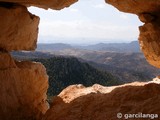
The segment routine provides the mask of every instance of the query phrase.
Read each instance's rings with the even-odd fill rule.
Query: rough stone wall
[[[142,120],[146,119],[149,120],[154,118],[145,118],[141,117],[137,118],[131,117],[133,118],[126,118],[128,117],[124,115],[126,114],[158,114],[153,116],[157,120],[159,119],[160,111],[160,81],[153,81],[155,82],[143,83],[137,82],[124,85],[120,86],[108,87],[104,87],[100,85],[96,85],[87,88],[81,85],[73,85],[68,87],[61,92],[58,96],[53,99],[53,103],[52,104],[51,109],[49,109],[42,120],[118,120],[120,117],[120,120],[126,120],[124,119],[135,120],[135,119]],[[117,114],[119,115],[117,118]]]
[[[7,0],[3,1],[5,0],[0,0],[0,2],[5,2],[16,3],[26,6],[36,6],[41,8],[48,9],[48,8],[58,10],[62,9],[66,7],[68,7],[72,4],[78,1],[79,0]]]
[[[95,86],[91,88],[85,88],[81,86],[76,87],[76,89],[73,87],[63,91],[55,100],[51,108],[44,117],[42,117],[48,109],[48,105],[46,101],[46,94],[48,86],[48,77],[43,64],[26,61],[20,62],[15,60],[11,57],[9,52],[15,50],[35,50],[37,41],[38,31],[39,17],[35,16],[28,12],[27,6],[35,6],[47,9],[49,8],[58,10],[67,7],[78,0],[0,0],[0,74],[0,120],[38,120],[42,118],[44,120],[65,119],[69,120],[76,119],[93,119],[98,120],[106,117],[116,119],[115,111],[124,113],[128,111],[134,113],[137,111],[148,112],[160,114],[159,99],[160,101],[159,92],[159,83],[142,83],[132,84],[124,86],[111,88],[104,88],[100,86]],[[140,34],[139,39],[141,48],[150,64],[160,68],[159,58],[160,52],[159,44],[160,36],[160,0],[106,0],[106,2],[116,7],[122,11],[137,14],[144,25],[140,27]],[[111,100],[111,102],[107,103],[105,102]],[[72,92],[69,92],[71,88]]]
[[[48,86],[48,77],[45,70],[44,66],[39,63],[35,63],[27,61],[20,62],[16,61],[13,60],[13,59],[8,52],[0,52],[0,87],[0,96],[1,94],[0,101],[0,120],[10,120],[10,119],[14,120],[33,119],[37,119],[43,114],[47,111],[48,107],[46,100],[47,97],[46,94]]]
[[[0,29],[1,27],[0,34],[0,49],[7,50],[5,51],[20,50],[34,50],[36,47],[38,32],[39,17],[36,16],[29,13],[26,7],[21,5],[10,3],[5,3],[1,4],[0,2]]]
[[[0,120],[40,120],[41,118],[49,108],[47,101],[46,102],[47,97],[46,93],[48,88],[48,76],[45,68],[42,64],[28,61],[15,61],[11,56],[9,52],[16,50],[18,51],[23,50],[31,51],[29,50],[35,50],[36,46],[38,33],[39,17],[28,12],[27,7],[31,5],[41,7],[46,9],[50,8],[55,9],[61,9],[68,6],[77,0],[17,0],[0,0],[0,29],[1,27],[0,34]]]
[[[121,11],[131,13],[138,15],[140,20],[144,23],[144,25],[139,27],[140,34],[139,35],[139,42],[142,50],[148,62],[152,65],[156,67],[160,68],[160,0],[106,0],[106,2],[112,5]]]
[[[43,65],[39,63],[35,63],[27,61],[21,62],[15,61],[10,55],[9,51],[18,50],[34,50],[36,47],[38,32],[39,17],[36,16],[29,13],[26,7],[18,4],[10,3],[0,3],[0,29],[1,27],[0,34],[0,87],[0,120],[10,120],[10,119],[14,120],[33,119],[37,119],[48,110],[48,105],[45,98],[47,98],[46,94],[48,87],[48,77],[45,69]]]
[[[139,27],[140,32],[139,39],[140,45],[143,52],[148,62],[152,65],[156,67],[160,68],[160,16],[159,14],[149,13],[142,14],[144,13],[140,14],[139,13],[139,17],[141,21],[145,22],[145,24],[144,25]]]

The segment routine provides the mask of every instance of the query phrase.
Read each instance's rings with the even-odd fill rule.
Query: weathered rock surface
[[[148,62],[154,66],[160,68],[160,16],[157,15],[157,17],[156,15],[152,21],[150,21],[151,19],[151,17],[147,19],[149,19],[149,21],[145,20],[144,19],[145,23],[144,25],[139,27],[140,33],[139,40],[141,48]]]
[[[49,8],[58,10],[69,6],[78,0],[0,0],[0,52],[0,95],[1,93],[0,102],[0,120],[29,120],[40,119],[45,112],[47,112],[43,118],[43,120],[101,120],[105,119],[110,120],[117,120],[117,113],[127,114],[135,114],[139,113],[150,114],[160,114],[160,82],[158,78],[153,82],[145,83],[139,83],[137,82],[115,87],[105,87],[97,85],[87,88],[81,85],[74,85],[67,88],[61,92],[59,96],[55,97],[52,104],[51,109],[47,111],[48,106],[46,100],[46,96],[48,85],[48,77],[46,74],[45,68],[39,63],[35,63],[27,61],[22,62],[14,61],[6,51],[19,50],[34,50],[36,46],[38,31],[39,17],[35,16],[28,12],[26,6],[35,6],[47,9]],[[136,14],[138,15],[140,20],[146,24],[140,27],[140,34],[139,39],[142,51],[143,51],[148,61],[153,65],[160,68],[160,18],[160,0],[106,0],[106,2],[116,7],[121,11]],[[123,119],[125,119],[123,115]]]
[[[121,11],[130,13],[137,14],[138,15],[140,20],[145,23],[144,25],[139,27],[140,33],[139,38],[139,42],[142,50],[148,62],[152,65],[156,67],[160,68],[160,30],[160,0],[106,0],[106,2],[114,6]]]
[[[50,8],[55,9],[61,9],[68,6],[78,0],[19,0],[0,0],[0,46],[0,95],[1,93],[0,102],[0,120],[39,120],[43,114],[47,111],[48,107],[48,103],[46,101],[47,97],[46,95],[48,87],[48,77],[45,69],[43,65],[39,63],[35,63],[27,61],[19,62],[13,60],[8,51],[19,50],[35,50],[37,41],[38,31],[39,17],[35,16],[28,12],[27,6],[36,6],[41,7],[46,9]]]
[[[135,14],[144,13],[152,13],[158,11],[160,8],[159,9],[160,4],[160,0],[105,0],[106,2],[106,3],[110,4],[118,9],[123,12],[131,13]]]
[[[9,2],[21,4],[27,6],[35,6],[47,9],[49,8],[58,10],[62,9],[66,7],[68,7],[72,4],[78,1],[79,0],[0,0],[0,2]]]
[[[46,94],[48,87],[48,77],[46,73],[45,69],[43,65],[39,63],[35,63],[27,61],[21,62],[15,62],[7,52],[0,52],[0,87],[0,116],[0,120],[29,120],[36,119],[46,112],[48,108],[48,105],[46,101]]]
[[[137,114],[141,113],[146,114],[160,114],[160,82],[158,78],[155,81],[144,83],[137,82],[119,86],[115,87],[104,87],[99,85],[95,85],[91,87],[87,88],[81,85],[76,85],[70,86],[62,91],[58,96],[53,99],[53,103],[52,104],[51,109],[48,110],[43,119],[44,120],[117,120],[117,113],[122,113],[122,119],[124,120],[125,118],[124,114]],[[155,118],[157,118],[157,115],[155,115]],[[152,118],[148,118],[147,120],[151,119]],[[130,120],[134,120],[135,118],[134,119],[130,119]],[[141,120],[142,118],[137,119]]]
[[[24,6],[19,5],[11,3],[7,4],[5,3],[0,3],[0,29],[1,27],[0,34],[0,50],[12,51],[13,50],[34,50],[36,47],[37,38],[38,34],[38,31],[39,17],[35,16],[28,12],[27,8]]]

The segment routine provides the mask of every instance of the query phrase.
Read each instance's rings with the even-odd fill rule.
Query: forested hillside
[[[123,53],[107,52],[103,54],[87,54],[81,57],[85,60],[92,66],[99,69],[110,72],[113,75],[119,78],[119,80],[125,82],[125,83],[129,82],[140,81],[147,81],[151,80],[160,74],[160,70],[152,66],[147,62],[142,53]]]
[[[10,53],[15,57],[13,58],[21,60],[33,59],[33,61],[37,61],[41,62],[45,65],[47,72],[49,76],[49,84],[48,95],[51,96],[58,94],[61,90],[70,85],[75,84],[82,84],[86,86],[90,86],[94,84],[109,85],[115,85],[123,83],[127,83],[137,81],[148,81],[154,78],[160,74],[160,70],[150,65],[145,59],[143,54],[139,50],[138,41],[124,44],[122,43],[116,44],[100,44],[89,46],[84,46],[81,48],[74,48],[73,46],[65,44],[41,44],[37,49],[41,51],[29,52],[14,52]]]
[[[94,68],[87,63],[83,63],[78,60],[77,58],[69,57],[68,58],[62,57],[52,57],[54,58],[42,59],[34,59],[34,61],[41,62],[46,67],[48,75],[49,75],[49,85],[48,94],[49,96],[53,96],[57,94],[66,87],[73,84],[82,84],[85,86],[90,86],[94,84],[98,84],[105,85],[109,86],[114,85],[120,84],[116,77],[112,76],[110,73],[104,72],[101,71]]]
[[[98,69],[102,71],[107,71],[105,72],[110,73],[117,78],[118,78],[118,80],[124,83],[126,83],[136,81],[147,81],[151,80],[155,77],[159,75],[160,71],[160,70],[150,65],[149,64],[145,59],[143,54],[141,53],[123,53],[109,52],[89,51],[83,51],[79,50],[81,51],[71,51],[68,53],[66,51],[62,52],[66,54],[55,55],[54,53],[44,52],[13,52],[12,54],[16,60],[17,59],[23,60],[30,59],[45,59],[54,58],[57,56],[61,56],[65,57],[68,55],[69,58],[69,56],[73,56],[75,57],[82,62],[86,63],[86,62],[91,66],[96,69]]]

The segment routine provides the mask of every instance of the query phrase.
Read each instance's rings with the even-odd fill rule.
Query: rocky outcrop
[[[151,13],[151,16],[145,20],[144,19],[145,23],[144,25],[139,27],[140,33],[139,40],[141,47],[142,50],[148,62],[154,66],[160,68],[160,16],[152,15]],[[148,17],[150,15],[149,13]],[[141,16],[140,17],[142,20]]]
[[[78,1],[79,0],[7,0],[3,1],[5,0],[0,0],[0,2],[7,2],[14,3],[18,4],[16,3],[26,6],[35,6],[46,9],[50,8],[53,9],[58,10],[62,9],[66,7],[68,7],[72,4]]]
[[[28,12],[27,8],[21,5],[19,5],[11,3],[0,3],[0,29],[1,27],[0,34],[0,49],[9,51],[16,50],[34,50],[36,47],[37,38],[38,34],[38,31],[39,17],[35,16]]]
[[[160,68],[160,30],[160,13],[159,15],[160,9],[160,0],[106,0],[106,2],[114,6],[121,11],[131,13],[138,15],[140,20],[145,23],[144,24],[144,25],[139,27],[140,34],[139,37],[139,42],[142,50],[148,62],[152,65],[156,67]]]
[[[48,104],[46,101],[47,97],[46,95],[48,87],[48,77],[46,73],[46,70],[42,64],[26,61],[20,62],[13,59],[9,53],[9,51],[18,50],[34,50],[36,47],[38,32],[39,17],[35,16],[28,12],[27,8],[25,6],[13,3],[8,3],[0,2],[0,26],[1,30],[0,31],[0,87],[0,120],[31,120],[40,119],[43,114],[48,110]]]
[[[38,118],[47,111],[48,107],[46,100],[47,97],[46,94],[48,87],[48,77],[46,73],[44,66],[39,63],[35,63],[27,61],[22,62],[14,61],[9,54],[10,53],[4,52],[0,52],[0,87],[0,93],[1,97],[0,102],[0,120],[8,120],[12,119],[13,120],[36,119]]]
[[[46,9],[50,8],[55,9],[61,9],[68,6],[78,0],[18,0],[0,0],[0,46],[0,96],[1,94],[0,101],[0,120],[40,120],[41,118],[49,108],[47,101],[46,102],[47,97],[46,95],[48,87],[48,77],[46,73],[46,70],[42,64],[34,62],[24,61],[20,62],[14,60],[8,52],[16,50],[20,51],[21,50],[35,50],[37,41],[38,31],[39,17],[36,16],[27,11],[27,6],[36,6],[41,7]]]
[[[37,41],[38,31],[39,17],[36,16],[29,13],[26,7],[27,6],[36,6],[41,7],[47,9],[49,8],[54,9],[61,9],[69,6],[78,0],[34,0],[4,0],[0,0],[0,29],[1,27],[0,34],[0,49],[3,49],[8,51],[17,50],[35,50]]]
[[[135,14],[144,13],[153,13],[159,10],[160,2],[160,0],[105,0],[106,2],[106,3],[110,4],[115,7],[119,10],[123,12],[131,13]]]
[[[87,88],[81,85],[76,85],[70,86],[62,91],[58,96],[53,99],[53,103],[52,104],[51,109],[48,110],[43,119],[44,120],[117,120],[119,116],[122,120],[127,119],[128,116],[124,114],[138,114],[139,116],[140,117],[135,119],[141,120],[142,119],[141,114],[154,114],[152,117],[156,118],[157,120],[158,114],[160,114],[160,80],[152,82],[146,83],[139,83],[137,82],[119,86],[115,87],[104,87],[99,85],[95,85],[91,87]],[[130,118],[130,120],[134,120],[135,118]],[[151,119],[151,117],[145,118],[147,119]]]
[[[138,112],[145,113],[160,114],[160,102],[159,104],[160,96],[160,82],[156,81],[148,83],[135,83],[114,87],[104,87],[97,85],[89,88],[79,85],[71,86],[63,91],[59,96],[54,98],[51,108],[47,112],[48,106],[46,100],[46,96],[48,85],[48,77],[45,69],[42,64],[27,61],[19,62],[13,59],[8,52],[15,50],[34,50],[36,47],[38,32],[39,17],[35,16],[28,12],[27,7],[30,6],[35,6],[47,9],[49,8],[58,10],[69,6],[78,0],[0,0],[0,75],[0,92],[1,96],[0,101],[0,120],[30,120],[41,119],[42,115],[47,111],[46,115],[43,118],[43,120],[78,120],[89,119],[100,120],[105,118],[108,119],[113,120],[117,119],[117,114],[118,112],[122,113],[122,118],[125,113],[131,113],[135,114]],[[140,34],[139,39],[141,47],[148,61],[153,65],[160,68],[160,50],[159,46],[160,34],[160,0],[107,0],[105,1],[122,11],[137,14],[144,25],[140,27]]]

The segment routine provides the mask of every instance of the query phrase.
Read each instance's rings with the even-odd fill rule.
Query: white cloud
[[[75,39],[79,38],[92,39],[90,38],[99,39],[106,39],[129,40],[133,40],[137,38],[138,38],[138,28],[135,26],[127,26],[115,25],[111,23],[103,22],[98,23],[94,22],[77,20],[78,21],[61,21],[47,22],[42,22],[40,26],[40,35],[43,36],[49,36],[54,38],[56,37],[61,38],[67,38],[65,39],[71,38],[71,39],[75,38]]]
[[[98,8],[102,9],[105,8],[105,4],[96,4],[98,5],[93,5],[94,8]]]
[[[71,8],[70,11],[73,12],[78,12],[80,10],[73,8]]]
[[[128,14],[122,13],[119,14],[120,18],[121,18],[126,20],[130,18],[129,17]]]
[[[48,10],[49,11],[38,9],[32,8],[28,9],[32,12],[40,16],[41,18],[39,29],[40,29],[39,34],[39,40],[44,37],[44,40],[49,40],[49,37],[52,43],[52,38],[64,38],[67,40],[73,39],[74,40],[78,38],[82,38],[85,42],[89,42],[89,41],[94,39],[96,40],[105,39],[106,41],[111,39],[116,41],[117,40],[128,40],[128,41],[137,39],[139,34],[138,29],[139,23],[135,16],[130,16],[127,14],[122,13],[117,10],[113,7],[106,4],[99,0],[85,0],[74,5],[60,11]]]

